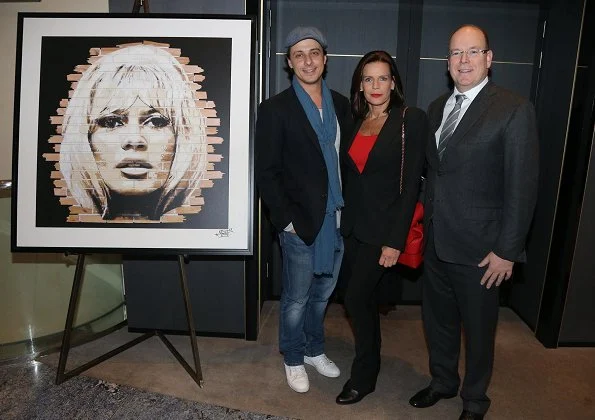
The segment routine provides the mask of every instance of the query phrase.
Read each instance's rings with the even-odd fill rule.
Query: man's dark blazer
[[[442,159],[438,158],[435,136],[428,146],[426,155],[428,166],[426,191],[425,228],[432,220],[436,253],[440,259],[448,262],[476,266],[490,251],[507,260],[522,262],[526,259],[524,248],[536,201],[538,182],[538,143],[534,110],[532,105],[525,99],[512,92],[488,82],[475,98],[460,121],[448,143]],[[441,123],[444,107],[451,93],[447,93],[436,100],[428,107],[428,114],[432,133],[436,132]]]
[[[270,219],[277,230],[281,231],[291,223],[299,237],[308,245],[313,243],[322,225],[326,208],[328,189],[328,178],[327,169],[317,135],[309,122],[293,88],[291,87],[262,102],[259,107],[255,133],[255,166],[256,180],[262,200],[269,209]],[[342,140],[352,134],[352,121],[349,102],[345,97],[335,91],[331,91]]]
[[[403,251],[419,192],[419,184],[424,162],[424,155],[429,137],[429,128],[427,116],[421,109],[411,107],[406,110],[405,123],[406,138],[405,147],[405,159],[403,179],[403,192],[400,194],[401,144],[402,108],[392,108],[368,157],[365,167],[361,174],[348,153],[354,138],[362,124],[361,120],[357,122],[354,132],[349,141],[343,144],[340,151],[343,177],[343,192],[345,205],[341,218],[341,233],[345,236],[353,235],[362,242],[380,246],[388,246]]]

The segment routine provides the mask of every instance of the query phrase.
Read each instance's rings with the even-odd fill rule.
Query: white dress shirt
[[[435,134],[436,144],[438,146],[440,135],[445,122],[448,116],[453,109],[456,103],[455,95],[465,94],[466,98],[463,101],[458,119],[455,124],[455,130],[467,110],[475,98],[486,84],[488,83],[489,79],[487,76],[482,82],[473,88],[463,93],[458,91],[455,86],[454,90],[452,94],[448,99],[445,105],[443,113],[442,121],[438,129]]]

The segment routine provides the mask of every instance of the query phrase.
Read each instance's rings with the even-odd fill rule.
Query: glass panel
[[[0,360],[33,354],[58,347],[61,342],[74,274],[77,256],[60,254],[10,253],[10,214],[11,202],[9,189],[0,189],[0,271],[2,275],[0,279]],[[124,321],[125,317],[120,255],[87,255],[83,283],[75,325],[84,329],[87,339]]]

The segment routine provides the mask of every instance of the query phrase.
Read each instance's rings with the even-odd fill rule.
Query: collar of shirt
[[[465,94],[466,98],[463,103],[463,106],[468,105],[472,102],[479,93],[488,82],[489,78],[487,76],[484,80],[476,86],[469,90],[463,93],[458,91],[459,90],[455,87],[452,94],[447,101],[447,105],[455,106],[454,105],[456,101],[455,96],[461,94]]]
[[[486,77],[482,82],[473,88],[463,93],[459,92],[455,86],[453,93],[448,99],[445,105],[443,112],[443,116],[441,124],[435,134],[436,142],[438,145],[441,132],[448,115],[453,109],[455,105],[456,101],[455,96],[460,94],[464,94],[467,98],[462,103],[459,115],[454,127],[456,128],[461,120],[474,99],[488,82],[490,78]]]

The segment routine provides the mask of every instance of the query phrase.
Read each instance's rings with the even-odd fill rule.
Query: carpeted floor
[[[123,386],[84,376],[78,376],[58,386],[54,385],[56,370],[42,363],[32,362],[21,365],[10,365],[0,366],[0,419],[74,419],[85,420],[130,419],[145,419],[149,420],[162,419],[185,419],[282,420],[286,418],[246,412],[224,407],[191,401]]]
[[[212,407],[225,407],[241,411],[213,412],[213,418],[261,418],[257,417],[228,417],[257,413],[303,419],[457,419],[462,409],[459,398],[442,401],[428,409],[416,409],[408,405],[409,396],[429,383],[427,355],[418,306],[401,306],[381,317],[383,338],[382,367],[375,392],[356,405],[338,406],[334,401],[348,375],[353,352],[353,341],[348,322],[340,305],[331,305],[326,319],[327,353],[343,371],[338,379],[321,377],[309,366],[310,392],[303,394],[294,393],[286,384],[282,360],[277,347],[277,324],[278,302],[266,302],[262,312],[260,337],[256,342],[233,339],[198,337],[198,343],[205,383],[203,388],[198,387],[156,336],[112,358],[85,372],[86,376],[101,379],[94,388],[120,386],[116,388],[132,392],[128,387],[175,398],[168,408],[153,407],[149,396],[139,398],[141,408],[146,403],[146,413],[153,418],[198,418],[204,408],[190,406],[192,401]],[[493,402],[486,419],[595,419],[595,348],[570,348],[546,349],[536,340],[528,327],[511,311],[502,309],[497,340],[495,369],[489,394]],[[49,384],[35,397],[28,391],[18,398],[21,404],[37,404],[41,401],[52,407],[69,406],[75,414],[68,418],[76,418],[78,408],[82,414],[88,409],[78,393],[66,391],[72,382],[86,379],[77,377],[59,386]],[[70,356],[68,369],[79,365],[137,336],[123,329],[99,340],[73,349]],[[187,360],[191,360],[190,345],[186,336],[168,336]],[[123,408],[112,415],[98,418],[147,418],[144,411],[128,414]],[[186,417],[165,417],[179,405],[193,411]],[[49,367],[57,366],[58,353],[39,359]],[[0,412],[0,418],[61,418],[57,417],[7,417]],[[43,397],[56,394],[61,397]]]

